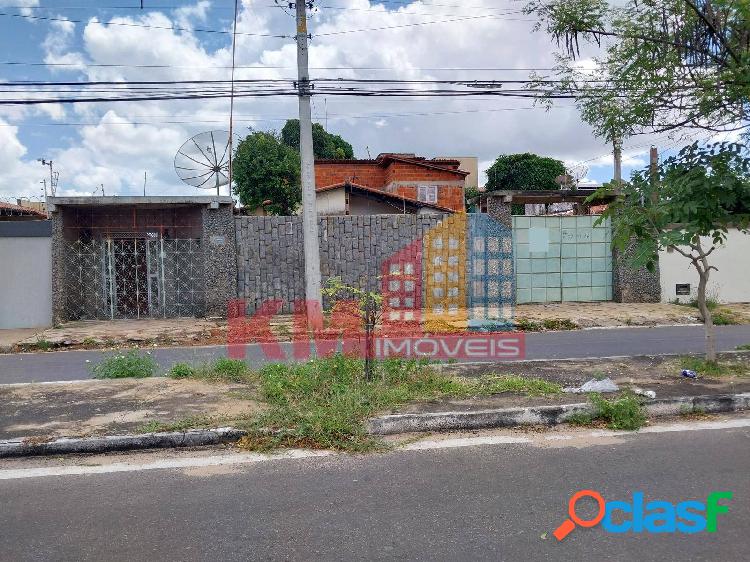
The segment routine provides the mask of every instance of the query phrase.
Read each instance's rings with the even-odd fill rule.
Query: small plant
[[[565,420],[567,424],[578,426],[591,426],[594,422],[594,415],[590,413],[582,412],[576,412],[568,416]]]
[[[711,377],[729,376],[733,375],[742,376],[750,374],[750,366],[745,366],[741,364],[716,361],[709,361],[702,358],[686,356],[680,359],[680,365],[682,369],[688,369],[697,372],[698,374]]]
[[[736,348],[736,350],[741,351],[750,351],[750,343],[746,344],[738,345]]]
[[[54,344],[48,340],[44,339],[37,339],[37,341],[33,344],[36,349],[43,351],[47,351],[54,347]]]
[[[194,369],[189,365],[185,363],[175,363],[167,374],[169,377],[177,379],[189,378],[194,375]]]
[[[740,323],[730,311],[723,309],[721,309],[712,313],[712,317],[714,325],[736,325]]]
[[[91,337],[87,337],[83,339],[82,344],[87,347],[94,347],[98,345],[98,342],[95,338]]]
[[[518,330],[526,332],[535,332],[542,331],[543,327],[541,323],[537,322],[524,318],[519,318],[515,320],[515,325]]]
[[[244,361],[227,358],[219,358],[214,362],[212,369],[217,376],[221,378],[233,381],[240,381],[247,372],[247,366]]]
[[[105,359],[100,363],[92,367],[91,371],[96,379],[139,378],[144,378],[153,376],[157,366],[155,360],[149,355],[139,355],[136,351],[132,350],[122,354],[115,354]]]
[[[542,325],[545,330],[552,330],[556,331],[565,330],[573,330],[578,329],[578,325],[574,322],[569,319],[565,318],[563,319],[547,319],[543,320]]]
[[[606,422],[608,428],[618,430],[637,430],[645,424],[647,419],[640,401],[635,395],[625,393],[620,398],[606,399],[598,394],[591,394],[589,398],[596,409],[596,411],[593,418],[602,420]]]

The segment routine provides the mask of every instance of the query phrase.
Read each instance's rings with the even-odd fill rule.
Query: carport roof
[[[71,206],[99,207],[104,206],[143,206],[162,207],[176,205],[182,206],[189,205],[233,205],[235,200],[230,196],[78,196],[76,197],[52,197],[48,199],[49,211],[55,211],[56,207]]]

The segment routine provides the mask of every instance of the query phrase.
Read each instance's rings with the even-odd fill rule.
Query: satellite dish
[[[218,130],[202,132],[194,136],[184,143],[176,153],[174,161],[175,171],[182,181],[194,187],[208,189],[216,189],[218,196],[220,187],[229,184],[229,161],[231,149],[230,142],[230,135],[228,131]]]

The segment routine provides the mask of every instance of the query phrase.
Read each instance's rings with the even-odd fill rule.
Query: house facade
[[[429,159],[411,154],[389,154],[380,154],[376,159],[358,160],[315,160],[316,190],[318,194],[318,209],[320,214],[379,214],[441,212],[459,212],[465,210],[464,199],[465,179],[471,173],[460,169],[460,159]]]

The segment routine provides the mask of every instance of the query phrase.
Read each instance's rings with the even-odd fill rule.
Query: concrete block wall
[[[373,290],[378,288],[382,262],[414,241],[423,237],[428,230],[438,225],[444,215],[359,215],[319,217],[319,238],[321,262],[321,274],[323,282],[332,277],[340,277],[345,284]],[[235,226],[237,245],[237,297],[247,300],[248,313],[253,313],[264,301],[278,299],[284,302],[282,312],[291,313],[294,300],[304,299],[304,264],[301,217],[235,217]]]

